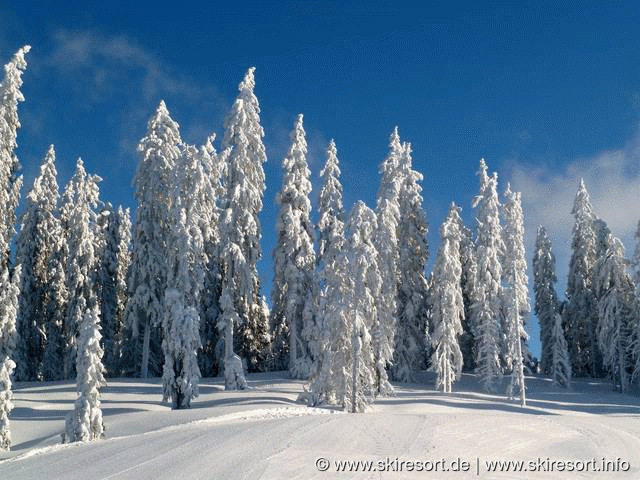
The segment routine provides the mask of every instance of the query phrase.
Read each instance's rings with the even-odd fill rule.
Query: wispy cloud
[[[597,215],[605,220],[615,235],[622,239],[629,254],[633,249],[634,235],[640,215],[638,200],[640,193],[640,129],[624,148],[617,150],[604,151],[587,158],[576,159],[559,170],[547,165],[532,166],[514,162],[508,175],[514,187],[522,192],[523,206],[526,224],[528,251],[532,257],[537,227],[543,224],[550,233],[558,264],[559,292],[563,291],[566,281],[570,251],[571,233],[574,221],[571,212],[579,179],[583,178],[589,192],[592,204]]]

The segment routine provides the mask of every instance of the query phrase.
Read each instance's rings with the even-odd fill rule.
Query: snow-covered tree
[[[540,369],[543,374],[551,374],[553,370],[553,349],[562,346],[554,347],[553,336],[559,307],[555,284],[557,280],[556,273],[555,257],[552,251],[550,239],[544,226],[539,226],[537,233],[533,260],[534,292],[535,300],[534,311],[538,319],[540,327],[541,354],[540,363]]]
[[[362,412],[371,401],[376,392],[376,369],[371,332],[378,321],[377,308],[377,299],[380,294],[381,278],[376,260],[377,252],[373,243],[373,236],[377,229],[377,221],[375,213],[359,200],[353,208],[347,228],[348,239],[347,247],[351,284],[345,300],[350,309],[351,323],[350,327],[351,353],[349,362],[346,366],[349,373],[349,381],[344,403],[345,409],[353,413]]]
[[[168,243],[168,269],[167,288],[165,296],[165,313],[163,319],[163,349],[165,356],[163,375],[164,402],[171,398],[173,409],[189,408],[191,400],[198,396],[198,384],[201,376],[197,359],[197,351],[201,345],[199,333],[200,329],[199,307],[204,278],[205,257],[203,235],[200,220],[204,212],[203,192],[208,188],[208,176],[203,165],[201,155],[202,151],[190,146],[186,146],[176,165],[174,179],[171,227]]]
[[[20,266],[17,266],[13,274],[13,278],[9,279],[8,269],[2,270],[0,280],[2,288],[0,290],[0,451],[9,450],[11,442],[9,415],[13,408],[11,382],[11,376],[15,367],[15,363],[11,357],[15,349],[16,333],[15,320],[18,308],[18,297],[19,289],[18,284],[20,277]]]
[[[79,333],[77,345],[77,385],[78,397],[75,402],[74,411],[69,414],[65,423],[65,431],[62,435],[63,444],[78,441],[90,441],[104,437],[104,427],[100,402],[100,388],[106,384],[104,377],[104,368],[101,361],[103,353],[100,343],[101,338],[100,329],[100,312],[97,300],[94,294],[90,300],[92,306],[85,311],[80,322]]]
[[[99,193],[98,183],[101,179],[95,175],[87,175],[82,160],[78,159],[74,175],[67,185],[64,192],[61,215],[63,222],[68,225],[67,238],[68,255],[65,267],[65,273],[69,295],[64,326],[65,350],[64,366],[65,378],[73,376],[77,355],[77,348],[76,341],[81,322],[87,310],[93,308],[92,297],[97,303],[96,272],[98,259],[95,250],[95,240],[92,225],[95,221],[96,215],[94,210],[97,205]]]
[[[380,272],[382,279],[380,294],[377,300],[378,320],[373,332],[373,345],[376,364],[376,390],[378,394],[390,394],[393,390],[388,380],[387,370],[391,364],[395,339],[395,333],[398,302],[398,243],[397,232],[400,219],[399,195],[402,179],[402,174],[400,170],[400,163],[402,155],[402,147],[396,126],[390,137],[390,149],[389,153],[378,169],[381,176],[380,186],[377,199],[376,211],[378,227],[374,235],[375,244],[378,251]]]
[[[220,312],[221,269],[220,256],[221,243],[220,238],[220,211],[219,200],[223,194],[222,178],[224,171],[229,150],[224,150],[219,153],[215,150],[213,143],[216,135],[211,135],[200,149],[200,157],[203,170],[205,174],[202,193],[200,201],[202,210],[201,225],[204,253],[206,257],[206,264],[200,309],[200,332],[202,347],[198,356],[200,370],[203,376],[207,377],[214,376],[218,374],[221,359],[220,340],[217,323]]]
[[[283,162],[283,175],[282,188],[278,195],[277,202],[280,206],[276,225],[277,241],[273,254],[274,262],[274,283],[272,293],[273,302],[272,323],[275,327],[277,368],[287,367],[292,378],[305,378],[309,376],[313,360],[319,355],[319,348],[314,348],[311,352],[311,345],[318,347],[317,331],[314,327],[316,313],[314,308],[304,308],[315,304],[314,268],[316,260],[313,244],[313,233],[310,218],[311,206],[309,196],[311,191],[310,172],[306,161],[307,148],[302,113],[297,118],[291,136],[292,144]]]
[[[108,202],[101,213],[100,218],[103,223],[101,231],[102,235],[100,262],[98,275],[99,297],[99,302],[101,313],[101,327],[104,356],[103,362],[108,376],[119,376],[124,327],[124,315],[127,299],[127,274],[130,262],[131,224],[129,210],[121,207],[114,209]]]
[[[256,265],[261,256],[260,240],[261,230],[258,215],[262,208],[262,202],[265,186],[265,176],[262,164],[267,160],[263,142],[264,132],[259,119],[260,108],[255,93],[254,67],[247,72],[239,87],[239,94],[225,122],[225,133],[222,144],[223,148],[230,148],[225,177],[225,193],[222,203],[221,236],[223,243],[221,254],[222,276],[220,305],[221,309],[218,326],[224,333],[224,344],[225,384],[227,389],[240,389],[246,387],[241,361],[234,353],[234,328],[240,327],[240,350],[242,354],[258,358],[268,346],[270,339],[267,325],[259,313],[264,310],[260,305],[259,282]]]
[[[621,241],[609,234],[607,243],[608,247],[605,255],[598,260],[594,269],[594,286],[599,300],[598,304],[599,318],[597,329],[599,345],[605,367],[611,376],[614,383],[623,393],[628,390],[633,370],[631,353],[633,326],[638,311],[633,282],[627,270],[627,261],[625,257],[624,248]]]
[[[571,382],[571,362],[569,356],[567,344],[564,331],[562,324],[562,318],[560,314],[556,313],[554,319],[550,336],[551,352],[551,366],[550,371],[554,385],[566,388],[570,388]]]
[[[41,166],[39,175],[35,179],[33,187],[26,197],[26,205],[16,243],[16,263],[22,265],[18,315],[16,323],[18,334],[16,358],[16,378],[25,381],[41,380],[47,329],[50,318],[47,314],[46,307],[51,279],[50,262],[58,231],[58,221],[55,216],[59,195],[56,177],[55,156],[54,147],[50,146]]]
[[[519,391],[521,407],[525,405],[524,361],[528,336],[525,330],[525,319],[530,311],[528,292],[528,278],[526,273],[527,263],[525,258],[524,237],[524,223],[520,192],[512,192],[508,183],[505,193],[504,214],[505,225],[504,230],[505,253],[503,266],[504,270],[504,280],[508,288],[505,310],[507,318],[507,344],[506,353],[507,366],[512,372],[508,393],[511,397],[515,389]]]
[[[463,222],[459,215],[459,228],[461,236],[460,243],[461,282],[464,310],[464,317],[462,321],[462,333],[459,339],[459,343],[463,358],[463,370],[471,372],[475,369],[475,335],[473,306],[477,273],[477,264],[475,254],[475,247],[471,231]]]
[[[159,341],[160,333],[158,328],[164,311],[163,304],[166,286],[167,268],[167,240],[169,233],[168,221],[170,217],[172,172],[179,155],[181,142],[178,125],[171,117],[165,103],[161,101],[154,115],[149,121],[147,133],[139,142],[138,149],[140,160],[133,183],[138,204],[136,211],[136,220],[132,234],[132,259],[129,285],[130,293],[126,315],[135,343],[135,361],[140,363],[140,375],[145,378],[149,374],[160,374]],[[140,329],[143,329],[142,342],[138,341]]]
[[[17,175],[20,164],[15,152],[17,145],[17,131],[20,126],[18,115],[18,103],[25,100],[20,90],[22,83],[22,75],[26,67],[25,55],[31,49],[28,45],[19,50],[4,68],[5,75],[0,86],[0,450],[8,450],[11,443],[8,416],[12,408],[11,375],[15,367],[15,362],[11,359],[14,354],[20,275],[20,266],[16,267],[11,274],[9,267],[9,256],[10,242],[15,229],[15,212],[19,199],[22,177]]]
[[[462,237],[460,227],[459,208],[453,203],[449,209],[448,215],[440,230],[441,242],[433,273],[433,284],[431,292],[433,332],[431,343],[434,350],[431,361],[431,369],[437,373],[436,388],[448,393],[452,392],[452,384],[458,379],[462,369],[463,357],[459,345],[459,337],[462,333],[462,321],[464,317],[464,307],[461,282],[462,268],[460,260],[460,245]]]
[[[397,231],[398,243],[398,313],[396,325],[395,342],[392,366],[390,371],[392,379],[403,382],[411,382],[414,378],[413,372],[424,364],[426,355],[427,309],[427,282],[424,274],[429,251],[427,241],[428,226],[425,212],[422,205],[423,200],[419,183],[423,178],[422,174],[412,169],[411,144],[404,144],[399,166],[402,178],[399,196],[399,222]]]
[[[18,50],[9,63],[4,66],[4,77],[0,86],[0,220],[2,227],[0,231],[0,268],[8,268],[10,243],[15,232],[16,210],[19,200],[22,183],[22,176],[18,174],[20,163],[15,152],[17,145],[17,131],[21,127],[18,115],[18,103],[24,101],[20,88],[23,82],[22,76],[27,66],[25,55],[29,52],[31,47],[27,45]]]
[[[318,207],[319,221],[317,225],[318,248],[317,263],[321,270],[324,265],[330,263],[337,252],[335,248],[336,240],[343,236],[345,216],[343,204],[343,189],[340,180],[340,171],[336,145],[332,139],[327,150],[327,157],[324,167],[320,173],[322,180],[322,184],[318,199]]]
[[[566,293],[567,301],[563,319],[572,362],[572,371],[575,376],[595,375],[599,373],[596,329],[598,317],[596,300],[592,280],[593,268],[596,261],[596,233],[594,227],[595,216],[590,202],[588,193],[582,178],[579,184],[572,211],[575,219],[572,241],[572,254],[569,267],[568,282]]]
[[[322,351],[314,365],[311,373],[310,390],[308,401],[310,405],[328,404],[336,403],[336,392],[344,392],[346,387],[346,371],[341,367],[345,364],[348,350],[348,318],[344,303],[347,287],[347,261],[344,251],[345,240],[344,235],[344,212],[342,196],[342,186],[339,179],[340,173],[336,146],[332,139],[327,150],[327,160],[321,173],[322,183],[320,191],[318,205],[320,219],[317,226],[319,247],[317,276],[316,280],[319,292],[317,324]]]
[[[486,391],[494,391],[496,382],[501,375],[500,352],[502,337],[501,324],[503,290],[501,282],[502,274],[502,265],[500,260],[505,250],[499,218],[499,202],[497,192],[497,175],[495,171],[490,178],[487,174],[487,165],[482,158],[478,174],[480,181],[480,191],[472,203],[477,210],[476,222],[477,242],[476,252],[477,266],[476,291],[473,307],[476,333],[476,370]]]

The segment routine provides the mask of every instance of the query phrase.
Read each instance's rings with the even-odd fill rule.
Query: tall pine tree
[[[225,384],[227,389],[240,389],[246,386],[241,360],[234,352],[234,336],[240,353],[248,363],[257,364],[265,354],[270,341],[267,319],[261,314],[264,310],[260,301],[260,287],[256,265],[261,256],[260,240],[261,230],[258,214],[262,210],[265,185],[265,177],[262,164],[267,160],[263,142],[264,132],[259,119],[260,108],[255,93],[254,68],[250,68],[239,86],[239,94],[225,122],[225,133],[222,144],[223,148],[230,148],[225,179],[225,193],[222,204],[221,236],[224,240],[221,256],[222,269],[221,312],[218,323],[219,329],[224,332]],[[239,335],[233,335],[237,327]]]
[[[297,118],[291,136],[292,144],[287,155],[283,161],[283,182],[277,201],[280,206],[276,228],[277,232],[277,244],[274,251],[274,277],[272,322],[275,328],[278,361],[279,367],[287,367],[292,378],[305,378],[309,376],[313,360],[319,355],[319,345],[318,339],[314,338],[318,333],[314,326],[316,313],[314,308],[305,308],[315,305],[314,269],[316,260],[313,244],[313,235],[310,214],[311,207],[309,196],[311,191],[310,172],[306,161],[307,148],[302,113]]]
[[[138,148],[140,159],[134,180],[135,194],[138,204],[136,211],[136,221],[132,234],[132,258],[129,288],[130,292],[126,316],[132,335],[133,360],[140,365],[139,374],[144,378],[150,373],[154,375],[160,374],[159,342],[160,338],[159,327],[163,313],[163,303],[166,286],[167,268],[167,241],[169,233],[168,223],[171,209],[171,181],[174,167],[180,153],[179,147],[181,142],[178,125],[171,117],[165,103],[161,101],[154,115],[149,121],[147,133],[140,141]],[[140,329],[143,335],[140,340]]]

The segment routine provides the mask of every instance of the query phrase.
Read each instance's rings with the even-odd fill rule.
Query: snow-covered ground
[[[481,394],[475,376],[465,375],[454,387],[454,394],[446,395],[433,391],[433,376],[423,375],[424,384],[398,386],[395,397],[379,399],[368,413],[348,414],[327,409],[309,408],[296,401],[305,383],[276,374],[249,375],[250,391],[225,392],[219,379],[204,379],[199,396],[190,410],[174,411],[161,402],[161,380],[118,379],[109,381],[101,396],[107,437],[103,440],[85,444],[60,445],[60,434],[75,397],[75,385],[70,382],[16,384],[14,409],[11,419],[13,446],[11,452],[0,454],[0,479],[279,479],[397,479],[401,478],[562,479],[640,479],[640,396],[614,393],[608,384],[584,381],[575,382],[572,391],[555,388],[546,379],[528,378],[528,406],[524,408],[500,395]],[[524,461],[527,472],[489,473],[487,463],[493,461]],[[340,461],[372,462],[358,465],[358,474]],[[616,472],[593,472],[603,467],[603,457]]]

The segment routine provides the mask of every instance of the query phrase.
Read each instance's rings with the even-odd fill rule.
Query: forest
[[[0,94],[0,450],[11,447],[12,382],[76,380],[78,396],[66,422],[63,442],[92,440],[105,436],[99,393],[109,377],[162,377],[163,397],[175,409],[189,409],[203,377],[223,376],[225,390],[245,390],[247,373],[277,371],[307,382],[299,398],[311,407],[331,405],[350,412],[363,412],[375,399],[393,394],[392,382],[413,382],[421,369],[435,372],[435,388],[449,394],[463,371],[475,373],[486,392],[495,392],[503,376],[510,377],[506,394],[526,406],[525,375],[545,375],[567,389],[573,377],[608,378],[621,393],[640,378],[640,247],[629,260],[622,244],[593,210],[585,182],[579,183],[572,211],[575,220],[565,300],[557,294],[555,256],[544,226],[539,226],[533,258],[533,300],[529,296],[521,194],[508,185],[498,194],[498,175],[480,160],[473,226],[463,224],[457,204],[452,204],[442,225],[433,270],[428,273],[427,215],[423,207],[422,174],[413,168],[411,143],[402,141],[397,127],[390,135],[388,152],[381,163],[377,200],[373,208],[358,200],[348,213],[343,204],[338,148],[332,140],[327,147],[318,198],[317,225],[311,221],[311,183],[302,113],[294,119],[289,151],[282,161],[282,185],[278,195],[277,242],[273,253],[274,277],[270,302],[263,296],[256,263],[262,258],[260,213],[264,202],[266,153],[253,67],[241,81],[217,148],[214,134],[201,145],[186,144],[164,101],[160,102],[138,144],[139,163],[134,180],[136,213],[100,198],[99,177],[86,172],[81,158],[64,189],[59,189],[54,145],[45,154],[37,177],[24,196],[17,149],[22,79],[30,46],[25,46],[5,65]],[[538,360],[529,352],[525,325],[534,312],[540,325],[541,354]],[[24,214],[15,214],[22,201]]]

